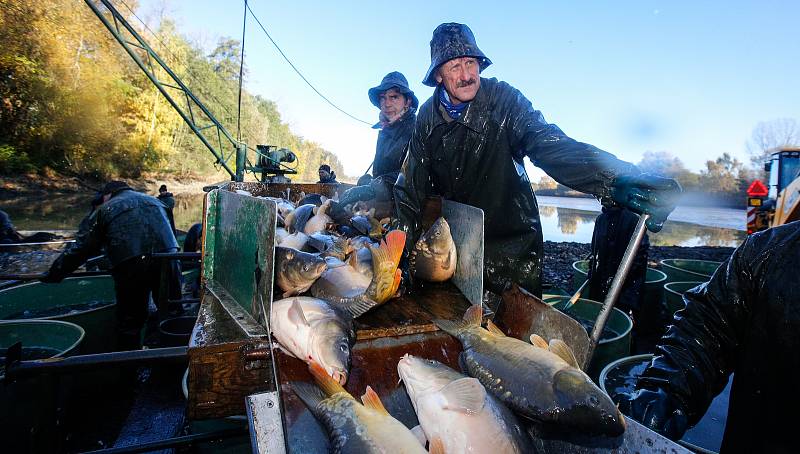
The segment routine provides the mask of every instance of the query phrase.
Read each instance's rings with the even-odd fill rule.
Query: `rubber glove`
[[[624,414],[638,421],[647,427],[673,440],[679,440],[684,434],[688,425],[688,420],[685,412],[677,399],[671,396],[665,391],[661,389],[655,391],[647,389],[640,389],[631,394],[624,394],[618,404],[619,410]]]
[[[362,186],[356,186],[345,191],[339,198],[339,203],[343,206],[352,204],[358,201],[370,200],[376,197],[373,188],[369,185],[364,185]]]
[[[618,177],[613,181],[611,196],[615,202],[639,214],[650,214],[647,224],[648,229],[654,233],[660,231],[669,214],[674,210],[677,199],[682,191],[680,186],[674,179],[666,178],[650,174],[643,173],[638,175],[625,175]]]

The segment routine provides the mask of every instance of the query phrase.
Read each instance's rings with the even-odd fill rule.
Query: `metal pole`
[[[605,300],[591,333],[589,347],[583,369],[586,370],[590,363],[595,349],[615,303],[618,298],[625,280],[633,263],[635,256],[646,230],[646,222],[649,217],[648,213],[640,215],[632,237],[628,244]]]
[[[136,445],[110,448],[86,452],[83,454],[109,454],[136,453],[147,452],[186,445],[190,445],[196,442],[221,439],[244,435],[248,433],[248,428],[245,424],[241,426],[243,427],[227,429],[199,434],[176,437],[164,440],[144,443]]]
[[[45,360],[38,360],[13,362],[6,367],[5,375],[6,379],[11,380],[33,376],[43,373],[68,373],[76,371],[100,369],[123,365],[130,366],[145,364],[178,362],[186,362],[188,347],[174,347],[115,352],[67,357],[52,358]]]

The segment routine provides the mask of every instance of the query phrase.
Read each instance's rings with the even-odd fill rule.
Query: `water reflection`
[[[746,238],[746,232],[732,229],[705,226],[684,222],[667,221],[662,231],[656,234],[649,233],[650,243],[655,246],[698,246],[702,245],[736,247]],[[594,227],[594,223],[599,213],[592,211],[580,210],[560,207],[542,206],[540,212],[544,239],[551,241],[568,241],[590,243]]]
[[[53,230],[76,230],[81,220],[90,212],[92,195],[83,194],[60,194],[52,197],[18,197],[14,199],[0,202],[0,208],[8,213],[13,223],[18,230],[46,231]],[[175,196],[176,204],[173,212],[177,229],[186,230],[195,223],[202,221],[203,201],[204,194],[179,194]]]
[[[75,230],[81,220],[89,211],[91,195],[86,194],[60,195],[47,198],[17,198],[0,202],[0,208],[8,212],[15,226],[21,230]],[[539,207],[543,234],[545,240],[562,242],[566,241],[590,243],[598,211],[593,211],[596,201],[590,199],[544,198],[540,199],[552,199],[561,206],[543,205]],[[649,235],[651,244],[661,246],[673,245],[682,246],[738,246],[746,236],[744,231],[726,228],[704,226],[688,222],[668,221],[661,232]],[[204,194],[177,194],[174,215],[177,229],[186,230],[193,224],[202,221]],[[685,208],[681,220],[695,220],[703,223],[704,209]],[[718,216],[726,217],[727,225],[736,225],[739,216],[735,211],[730,213],[724,212]],[[581,209],[567,207],[570,203]]]

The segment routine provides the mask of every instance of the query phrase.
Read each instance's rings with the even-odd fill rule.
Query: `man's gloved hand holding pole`
[[[612,184],[611,198],[615,202],[639,214],[645,213],[650,215],[647,224],[648,229],[653,232],[660,231],[669,214],[674,210],[677,199],[682,191],[680,185],[673,179],[644,173],[637,175],[625,175],[617,177]]]
[[[640,389],[631,394],[623,395],[618,403],[619,410],[625,415],[638,421],[647,427],[673,440],[678,440],[682,438],[688,426],[688,419],[685,411],[677,399],[661,389],[655,391],[647,389]]]

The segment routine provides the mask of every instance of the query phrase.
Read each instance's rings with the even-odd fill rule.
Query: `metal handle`
[[[646,222],[650,216],[647,214],[642,214],[639,218],[631,239],[628,244],[618,269],[616,273],[591,333],[589,347],[584,365],[584,371],[588,368],[595,350],[612,309],[621,292],[622,286],[632,266],[637,251],[646,231]]]

